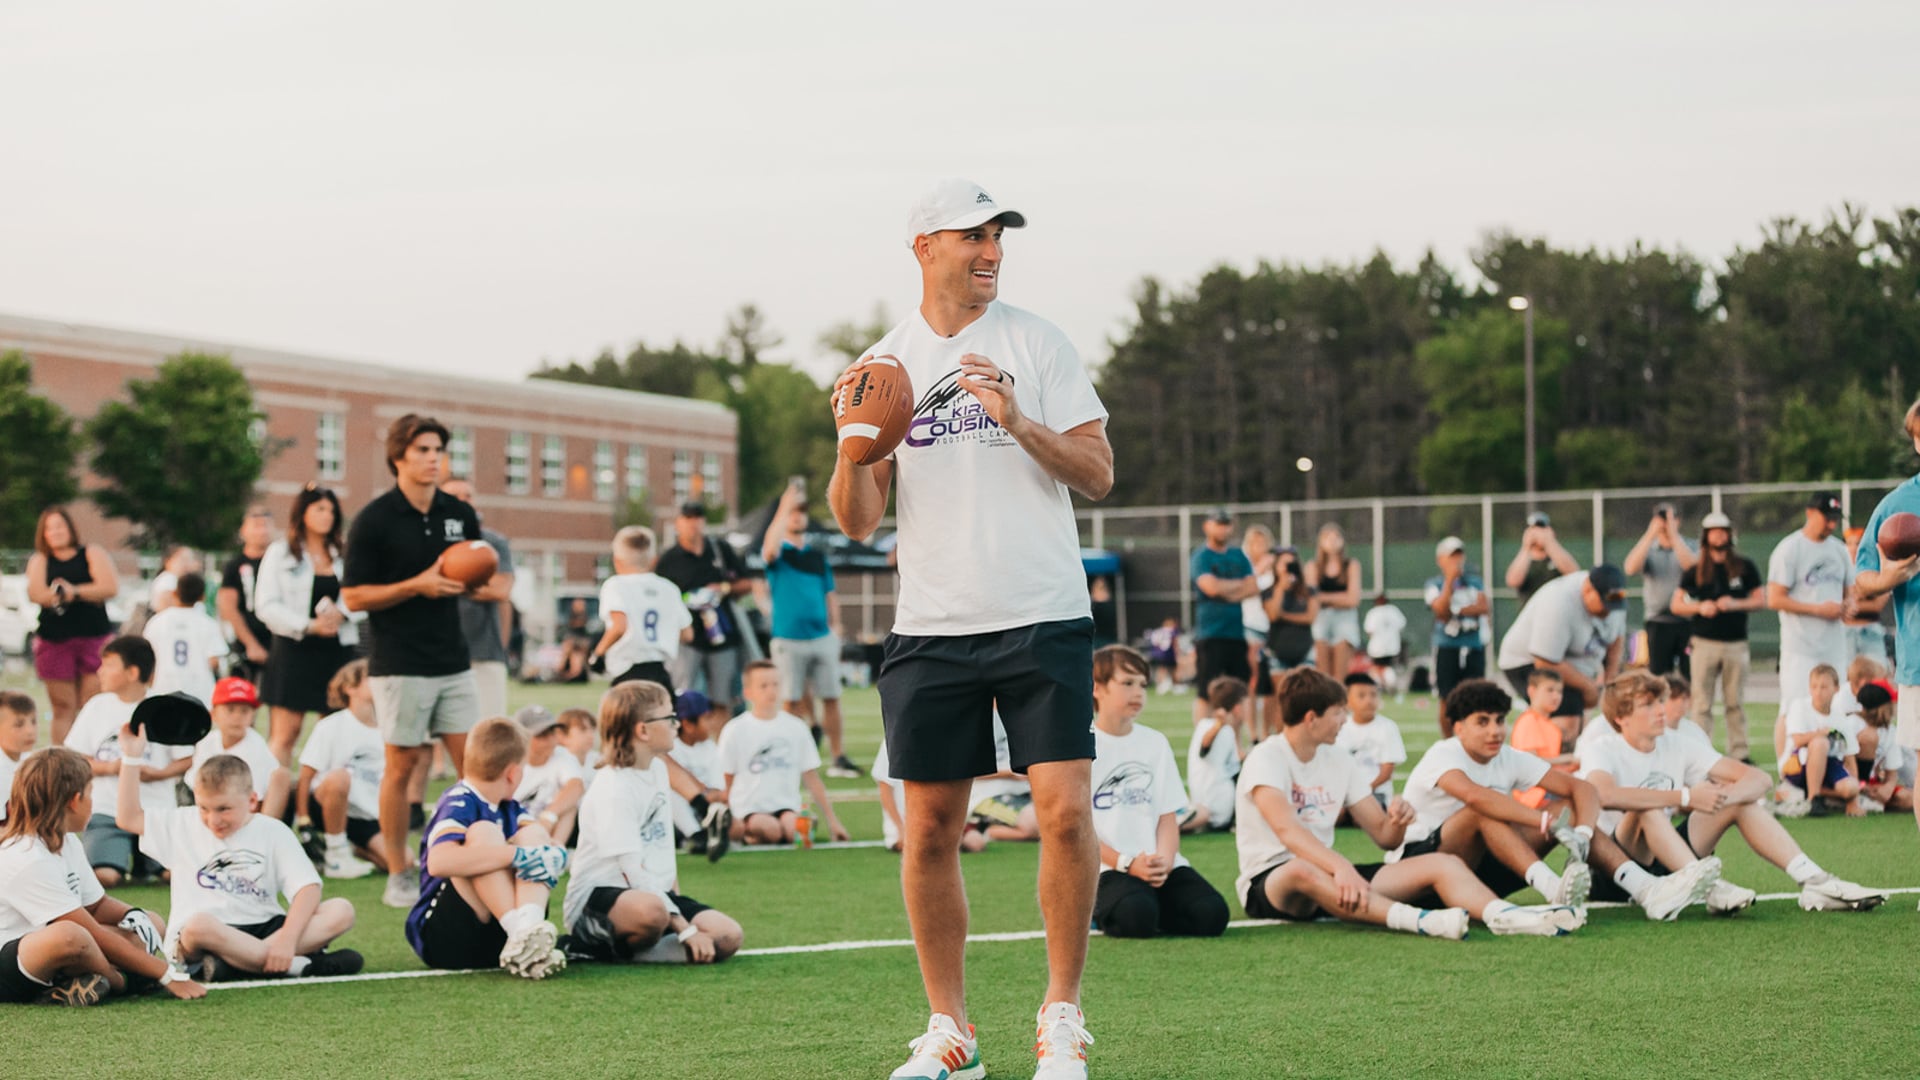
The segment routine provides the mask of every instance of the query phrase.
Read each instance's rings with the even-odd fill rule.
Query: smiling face
[[[1506,737],[1505,715],[1489,711],[1473,712],[1454,722],[1453,733],[1469,756],[1478,762],[1488,762],[1498,755]]]
[[[212,785],[202,784],[196,786],[194,793],[195,803],[203,823],[217,838],[225,839],[247,824],[253,813],[254,794],[250,786],[235,785],[216,787]]]
[[[942,300],[960,307],[981,307],[997,299],[998,277],[1004,255],[1002,240],[1005,226],[995,221],[965,230],[947,230],[924,235],[915,241],[915,254],[920,261],[927,291]]]

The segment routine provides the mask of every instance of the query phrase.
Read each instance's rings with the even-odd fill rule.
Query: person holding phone
[[[1672,611],[1672,601],[1684,575],[1695,567],[1700,556],[1681,533],[1679,518],[1670,502],[1655,505],[1648,527],[1624,560],[1623,570],[1627,576],[1641,575],[1643,583],[1643,607],[1650,674],[1662,676],[1677,669],[1679,659],[1688,653],[1690,620]]]
[[[358,630],[339,600],[343,517],[337,496],[329,489],[308,484],[295,498],[286,536],[271,543],[262,556],[255,586],[255,613],[272,633],[260,689],[263,701],[270,707],[268,746],[283,766],[289,766],[308,713],[329,713],[327,688],[335,673],[353,659]]]

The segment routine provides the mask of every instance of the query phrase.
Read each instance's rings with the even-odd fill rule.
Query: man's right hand
[[[442,598],[460,595],[466,591],[466,586],[461,582],[446,576],[440,571],[440,564],[436,562],[410,580],[409,584],[414,595],[426,598]]]

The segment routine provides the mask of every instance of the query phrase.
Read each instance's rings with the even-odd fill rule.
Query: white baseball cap
[[[1702,519],[1701,526],[1703,530],[1718,528],[1732,530],[1733,523],[1729,516],[1721,512],[1711,512]]]
[[[1464,542],[1458,536],[1447,536],[1436,545],[1436,557],[1445,557],[1465,550]]]
[[[939,181],[918,200],[910,211],[908,222],[908,240],[910,248],[918,236],[941,231],[969,229],[996,219],[1009,228],[1025,228],[1026,220],[1020,212],[1000,207],[988,193],[976,183],[962,178],[948,178]]]

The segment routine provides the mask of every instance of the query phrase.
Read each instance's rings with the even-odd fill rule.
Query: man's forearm
[[[1064,434],[1024,417],[1009,433],[1050,476],[1086,497],[1095,500],[1103,499],[1113,487],[1113,453],[1103,428],[1097,421]]]
[[[873,534],[885,513],[887,493],[881,481],[881,466],[859,466],[839,455],[828,486],[829,504],[843,533],[854,540],[865,540]]]
[[[347,607],[358,612],[371,612],[391,608],[412,598],[415,594],[410,582],[404,581],[388,584],[372,584],[347,587],[341,591],[341,601]]]

